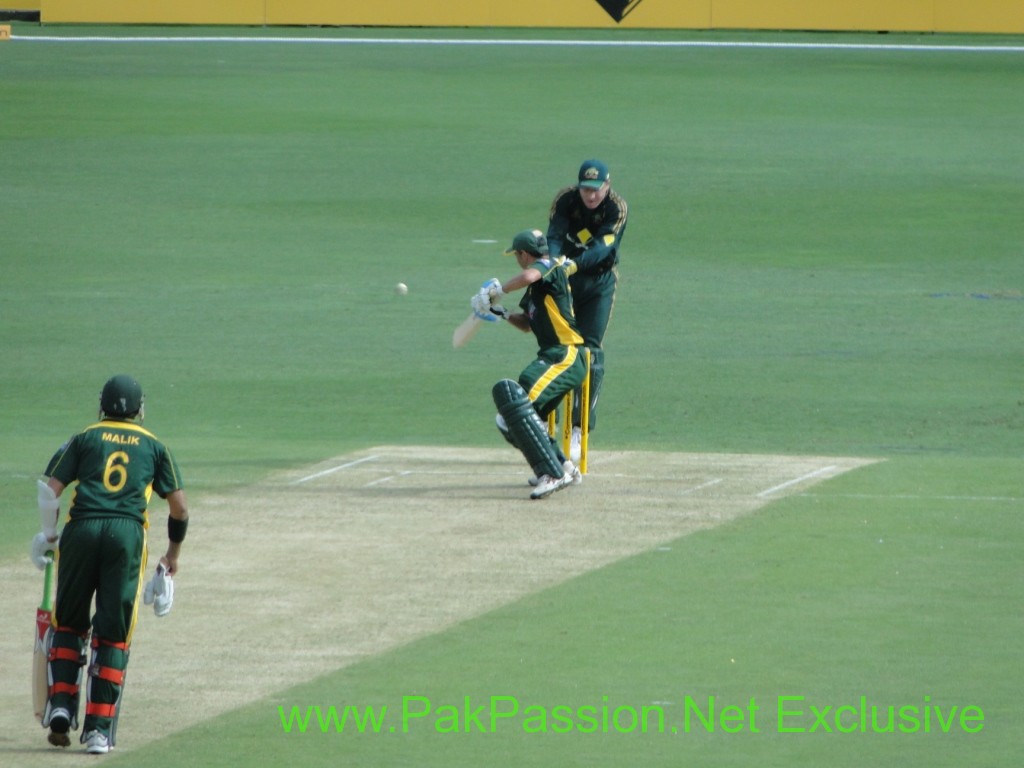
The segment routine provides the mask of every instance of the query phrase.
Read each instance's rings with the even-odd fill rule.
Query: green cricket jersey
[[[77,480],[69,510],[69,519],[112,517],[128,517],[147,524],[147,508],[154,489],[162,498],[183,487],[179,469],[170,452],[158,438],[135,422],[107,419],[90,426],[74,436],[58,450],[48,464],[44,475],[55,478],[68,485]]]
[[[558,192],[550,208],[549,225],[546,235],[551,255],[556,257],[560,255],[574,260],[579,268],[573,280],[574,285],[584,276],[600,275],[613,269],[619,262],[619,247],[627,225],[628,209],[626,201],[613,190],[609,190],[608,195],[595,209],[588,209],[581,200],[578,186],[564,188]]]
[[[520,303],[521,309],[526,313],[540,349],[560,346],[581,345],[583,341],[575,322],[572,299],[567,273],[560,261],[547,257],[540,257],[529,266],[541,272],[542,278],[528,286]]]

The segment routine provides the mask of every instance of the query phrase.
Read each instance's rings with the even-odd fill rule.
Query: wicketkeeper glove
[[[156,566],[155,575],[146,583],[143,595],[144,604],[148,605],[153,604],[155,616],[162,617],[170,612],[173,602],[174,587],[173,579],[167,572],[162,562]]]
[[[44,570],[47,564],[52,561],[52,552],[56,550],[58,546],[58,541],[51,542],[43,532],[36,534],[32,540],[30,548],[30,558],[34,565],[40,570]]]

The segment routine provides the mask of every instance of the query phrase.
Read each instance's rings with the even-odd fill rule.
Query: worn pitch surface
[[[119,729],[118,753],[433,632],[612,562],[755,511],[767,503],[870,462],[856,458],[598,451],[592,456],[586,481],[540,501],[528,500],[527,468],[512,448],[491,450],[383,445],[281,475],[228,495],[191,497],[193,518],[181,563],[173,612],[161,620],[141,606]],[[0,565],[0,660],[0,765],[57,766],[61,758],[31,715],[31,640],[42,577],[25,559]],[[153,554],[163,553],[165,531],[163,504],[153,508]]]

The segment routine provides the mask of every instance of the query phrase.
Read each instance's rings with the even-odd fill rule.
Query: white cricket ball
[[[404,283],[400,282],[395,285],[394,291],[398,295],[406,295],[408,292],[408,286]]]

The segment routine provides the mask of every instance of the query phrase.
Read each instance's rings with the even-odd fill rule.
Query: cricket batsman
[[[536,482],[530,495],[531,499],[542,499],[569,485],[582,482],[582,475],[574,463],[562,455],[546,429],[546,419],[568,393],[580,387],[586,374],[586,351],[575,321],[567,271],[561,261],[551,258],[545,236],[540,230],[526,230],[517,234],[505,254],[514,257],[521,271],[503,283],[494,277],[471,299],[471,306],[478,315],[494,314],[521,331],[534,334],[539,348],[535,359],[522,370],[517,380],[503,379],[492,388],[492,397],[498,410],[497,424],[504,437],[521,452],[535,474]],[[525,289],[518,312],[509,312],[499,303],[504,295]]]
[[[99,420],[73,436],[53,456],[37,486],[42,531],[32,541],[31,560],[41,569],[47,564],[47,552],[56,551],[57,585],[52,624],[48,637],[48,691],[41,721],[53,746],[70,746],[69,731],[77,729],[83,669],[87,688],[81,741],[89,754],[104,754],[114,748],[119,710],[147,559],[150,497],[154,491],[168,502],[167,549],[152,580],[145,587],[145,602],[152,603],[158,616],[168,613],[173,599],[173,577],[177,572],[180,549],[187,531],[189,512],[178,465],[165,445],[141,425],[144,413],[143,391],[133,376],[115,375],[104,384],[100,398]],[[61,494],[74,482],[66,523],[58,536]],[[95,614],[89,616],[94,598]],[[92,651],[87,664],[87,645]]]

